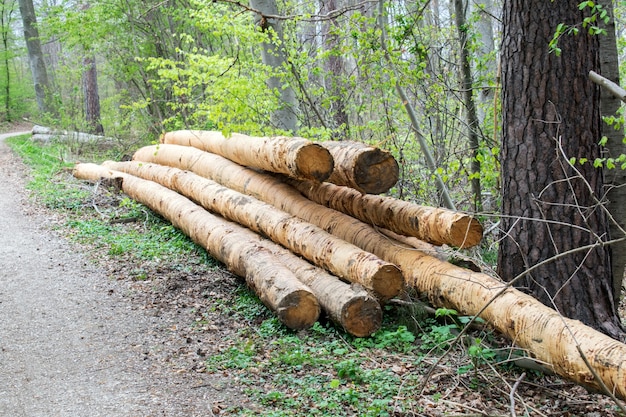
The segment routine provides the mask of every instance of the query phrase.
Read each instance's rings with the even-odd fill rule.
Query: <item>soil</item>
[[[32,203],[24,191],[26,169],[3,142],[6,135],[0,135],[0,144],[0,312],[0,415],[16,417],[57,416],[210,416],[227,405],[240,402],[241,393],[231,387],[227,379],[204,373],[204,346],[216,346],[216,327],[193,328],[195,310],[171,294],[183,294],[194,286],[192,274],[162,271],[166,279],[156,279],[140,283],[119,278],[124,275],[124,268],[97,264],[53,230],[56,218]],[[211,281],[226,291],[236,283],[236,278],[217,268]]]

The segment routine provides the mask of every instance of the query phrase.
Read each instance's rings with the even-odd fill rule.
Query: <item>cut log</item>
[[[273,177],[244,168],[220,157],[189,148],[160,146],[142,148],[135,153],[135,159],[188,169],[257,198],[267,197],[265,201],[314,224],[401,267],[408,285],[427,296],[434,306],[452,308],[464,315],[478,315],[520,347],[528,350],[534,358],[547,364],[554,373],[591,389],[600,390],[601,384],[596,380],[583,359],[581,353],[604,384],[621,399],[626,399],[626,345],[607,336],[575,320],[567,319],[533,298],[485,274],[470,271],[441,261],[408,247],[392,242],[369,226],[351,217],[308,200],[294,189]],[[238,183],[228,182],[227,178],[238,178]],[[289,208],[297,206],[297,211]]]
[[[329,183],[319,183],[303,180],[286,179],[287,182],[296,188],[308,198],[318,203],[350,215],[372,225],[383,227],[402,235],[412,236],[432,244],[439,245],[445,244],[461,248],[468,248],[479,244],[482,238],[483,229],[480,223],[469,215],[445,209],[418,205],[389,197],[373,195],[364,195],[350,188],[337,186]]]
[[[285,174],[295,178],[310,179],[318,181],[323,181],[331,175],[334,166],[331,154],[324,148],[303,138],[282,137],[255,137],[234,133],[231,137],[227,138],[217,131],[204,131],[183,130],[164,133],[161,139],[161,143],[189,146],[220,155],[239,164],[272,172]]]
[[[339,185],[350,187],[362,193],[371,194],[385,193],[395,185],[399,178],[399,166],[394,157],[387,151],[357,142],[345,141],[319,142],[322,146],[329,150],[334,160],[335,168],[330,176],[326,181]]]
[[[267,242],[254,233],[239,226],[213,215],[179,194],[153,182],[137,178],[131,175],[110,170],[99,165],[91,164],[76,164],[73,174],[76,178],[97,181],[101,178],[121,178],[123,191],[131,198],[145,205],[168,220],[176,227],[180,229],[195,242],[205,248],[214,257],[225,264],[236,274],[245,278],[247,283],[257,294],[263,303],[276,313],[279,319],[287,326],[294,329],[301,329],[311,327],[318,318],[320,310],[319,303],[309,288],[298,280],[288,268],[278,261],[271,251],[266,248]]]
[[[32,129],[32,136],[30,140],[42,142],[49,142],[53,140],[62,141],[67,141],[81,143],[90,143],[102,145],[112,145],[118,141],[114,138],[97,135],[81,132],[61,130],[56,130],[46,127],[35,125]]]
[[[323,270],[286,251],[280,251],[275,253],[279,260],[292,271],[305,284],[312,290],[323,308],[334,322],[338,324],[348,333],[357,337],[366,337],[371,335],[379,329],[382,323],[382,310],[378,301],[369,295],[365,289],[358,285],[350,285],[327,273]]]
[[[304,257],[313,263],[348,281],[360,284],[383,302],[399,294],[403,286],[403,278],[399,269],[393,264],[383,261],[374,255],[328,233],[318,227],[254,198],[225,187],[215,182],[199,176],[191,172],[159,165],[135,161],[121,162],[106,161],[103,165],[108,168],[128,173],[160,184],[188,197],[209,210],[265,236]]]

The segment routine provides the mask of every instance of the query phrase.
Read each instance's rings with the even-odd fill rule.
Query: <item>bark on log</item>
[[[77,164],[72,175],[81,179],[97,181],[103,178],[121,178],[123,191],[133,199],[145,205],[165,218],[204,248],[214,257],[224,263],[236,274],[245,278],[248,285],[256,292],[263,303],[276,313],[279,319],[290,328],[301,329],[310,327],[318,318],[320,310],[319,303],[309,288],[298,280],[288,268],[279,262],[270,250],[265,247],[268,243],[254,233],[239,226],[213,215],[179,194],[153,182],[141,179],[128,174],[114,171],[95,164]]]
[[[134,159],[187,169],[257,198],[268,197],[267,202],[310,222],[399,266],[402,270],[408,284],[427,296],[434,306],[452,308],[466,315],[476,315],[482,311],[479,316],[522,348],[527,349],[535,359],[547,363],[553,372],[581,385],[598,391],[601,387],[581,357],[580,350],[602,382],[621,399],[626,399],[626,345],[607,336],[575,320],[567,319],[533,298],[485,274],[470,271],[441,261],[408,247],[391,242],[367,225],[349,216],[310,201],[289,186],[272,177],[244,168],[217,156],[189,148],[160,146],[143,148],[135,153]],[[244,183],[238,184],[225,181],[230,177],[237,177]],[[291,211],[289,207],[298,207],[298,211]],[[272,198],[279,195],[280,199]]]
[[[432,244],[439,245],[445,244],[461,248],[468,248],[479,244],[482,237],[483,229],[480,223],[469,215],[445,209],[423,206],[385,196],[369,195],[363,195],[352,189],[338,186],[328,183],[319,183],[303,180],[285,179],[288,183],[296,188],[308,198],[323,205],[350,215],[359,219],[366,223],[383,227],[402,235],[412,236]]]
[[[235,133],[227,139],[219,131],[204,131],[182,130],[165,133],[161,139],[161,143],[189,146],[220,155],[239,164],[272,172],[285,174],[295,178],[310,179],[318,181],[323,181],[331,175],[334,166],[331,154],[324,148],[303,138],[279,137],[254,137]]]
[[[326,181],[332,183],[353,188],[364,194],[376,194],[385,193],[395,185],[399,178],[399,167],[397,161],[389,152],[357,142],[345,141],[321,142],[319,143],[330,152],[334,160],[335,169]]]
[[[404,282],[400,270],[393,264],[383,261],[374,255],[328,233],[318,227],[254,198],[225,187],[191,172],[165,166],[134,161],[124,162],[107,161],[103,165],[107,168],[128,173],[160,184],[184,195],[209,210],[265,236],[345,280],[362,285],[382,301],[387,301],[400,293]]]

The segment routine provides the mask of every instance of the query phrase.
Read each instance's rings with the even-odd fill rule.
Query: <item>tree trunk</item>
[[[344,57],[341,52],[340,31],[334,19],[329,19],[322,23],[322,41],[326,50],[328,55],[324,62],[325,74],[324,79],[324,83],[326,94],[330,100],[332,116],[334,123],[334,128],[339,132],[336,139],[343,140],[348,139],[349,133],[349,121],[345,103],[345,94],[342,90],[341,86],[342,80],[346,77],[344,67]],[[326,0],[321,2],[320,9],[321,14],[329,14],[337,10],[337,0]]]
[[[220,132],[212,131],[203,131],[181,130],[182,131],[167,132],[161,138],[161,143],[189,146],[220,155],[240,164],[273,172],[286,174],[298,178],[313,179],[317,181],[323,181],[329,177],[333,170],[333,159],[328,150],[303,138],[294,138],[281,136],[273,137],[253,137],[235,133],[226,139]]]
[[[471,156],[471,170],[470,180],[473,197],[473,208],[474,212],[478,212],[482,211],[482,195],[480,178],[481,172],[481,165],[478,158],[479,146],[478,130],[480,126],[476,111],[475,103],[473,95],[473,83],[471,69],[470,54],[467,33],[468,30],[465,15],[465,8],[462,0],[454,0],[457,30],[459,35],[460,49],[462,89],[467,121],[467,131]]]
[[[267,34],[268,40],[262,44],[262,62],[272,68],[272,70],[280,72],[287,61],[284,48],[281,46],[285,40],[283,33],[282,26],[279,20],[269,17],[278,15],[278,8],[275,0],[250,0],[250,6],[261,13],[255,16],[256,23],[260,26],[261,30]],[[280,107],[271,114],[271,121],[274,126],[279,129],[294,133],[297,131],[297,100],[293,89],[289,86],[284,87],[285,81],[278,76],[273,76],[268,79],[267,83],[269,88],[278,92],[280,96]]]
[[[6,2],[8,1],[3,1],[0,12],[1,25],[0,27],[4,52],[5,89],[5,96],[4,100],[6,117],[6,122],[12,122],[12,114],[10,106],[11,100],[11,90],[10,61],[11,55],[9,47],[9,43],[12,33],[13,12],[15,11],[15,1]]]
[[[390,197],[373,195],[363,195],[356,190],[327,183],[316,183],[312,181],[292,180],[285,180],[312,201],[354,217],[368,224],[374,224],[388,229],[398,234],[415,237],[430,244],[439,245],[445,244],[460,248],[468,248],[479,244],[482,238],[483,229],[480,223],[469,215],[445,209],[422,206]]]
[[[491,13],[495,10],[492,0],[482,0],[479,2],[470,1],[469,5],[472,16],[476,21],[475,25],[479,37],[476,54],[476,59],[481,63],[473,68],[477,74],[477,80],[481,86],[479,90],[478,97],[477,115],[481,126],[485,125],[486,114],[485,110],[493,106],[493,100],[495,95],[493,85],[497,77],[496,58],[493,54],[495,49],[494,40],[494,32],[492,22],[495,19]],[[478,18],[473,16],[478,14]],[[495,107],[492,111],[496,112]]]
[[[567,158],[586,158],[591,161],[600,156],[599,140],[600,135],[599,91],[588,78],[589,70],[599,67],[597,38],[582,31],[578,36],[564,35],[559,39],[560,55],[549,51],[548,46],[553,37],[556,22],[572,25],[578,25],[585,18],[576,1],[559,2],[506,0],[504,4],[502,65],[503,89],[502,190],[502,228],[505,234],[500,242],[498,265],[500,276],[507,281],[523,275],[516,285],[566,316],[577,319],[615,338],[624,336],[613,295],[610,252],[604,245],[608,238],[607,216],[596,199],[603,195],[602,170],[594,168],[591,162],[570,166]],[[546,262],[525,275],[527,268]]]
[[[100,105],[97,80],[97,69],[95,59],[96,58],[90,57],[83,59],[85,70],[83,74],[83,92],[85,107],[85,118],[86,120],[88,133],[99,135],[104,135],[104,130],[100,118]]]
[[[403,285],[402,275],[395,265],[383,261],[373,255],[326,232],[320,228],[253,198],[232,190],[188,171],[135,161],[136,162],[108,162],[104,165],[111,169],[125,172],[160,184],[190,198],[209,210],[265,236],[347,281],[359,284],[373,293],[374,296],[384,301],[388,300],[399,294]]]
[[[101,166],[92,164],[77,164],[74,169],[73,175],[78,178],[97,181],[103,178],[121,179],[122,190],[133,199],[143,204],[168,220],[176,227],[180,229],[195,242],[205,248],[214,257],[225,264],[236,274],[245,278],[247,283],[257,294],[263,303],[275,312],[283,323],[292,329],[301,329],[311,327],[318,318],[320,309],[317,300],[308,288],[295,277],[292,272],[279,262],[270,250],[265,247],[266,243],[256,234],[239,226],[215,216],[175,192],[155,183],[119,172],[115,172]]]
[[[161,164],[191,170],[235,190],[251,195],[316,225],[400,267],[407,285],[426,295],[434,306],[452,308],[464,315],[478,315],[516,343],[521,349],[528,349],[537,360],[546,362],[555,373],[583,385],[596,389],[601,389],[581,355],[585,357],[604,384],[620,398],[626,399],[626,345],[592,329],[575,320],[567,319],[533,298],[485,274],[473,272],[441,261],[386,237],[368,225],[347,215],[312,202],[276,178],[240,166],[224,158],[192,148],[171,145],[141,147],[133,156],[134,160]]]
[[[608,209],[617,223],[611,222],[609,226],[610,234],[613,239],[623,237],[623,231],[626,227],[626,170],[618,169],[605,169],[605,185],[607,189]],[[599,36],[600,48],[600,69],[603,76],[619,86],[619,64],[616,39],[613,1],[603,0],[599,2],[609,14],[610,18],[609,23],[605,25],[602,19],[598,24],[606,30],[608,34]],[[614,300],[619,300],[624,278],[624,271],[626,263],[626,240],[612,245],[611,252],[613,279]],[[608,138],[606,146],[606,157],[616,158],[620,155],[626,154],[626,145],[622,141],[624,135],[623,130],[602,122],[602,135]],[[615,96],[605,89],[601,89],[600,112],[603,117],[619,117],[617,113],[621,106],[620,99]]]
[[[33,80],[37,104],[40,112],[45,113],[53,113],[51,86],[48,79],[44,58],[41,47],[35,12],[32,0],[19,0],[19,7],[22,18],[24,35],[28,51],[29,59]]]

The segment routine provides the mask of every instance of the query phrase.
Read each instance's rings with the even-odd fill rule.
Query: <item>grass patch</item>
[[[177,262],[193,254],[200,257],[201,261],[212,267],[219,265],[205,250],[191,241],[187,236],[144,206],[126,197],[116,190],[110,190],[103,187],[87,185],[84,181],[75,180],[70,172],[74,164],[68,147],[60,143],[41,144],[31,141],[28,135],[10,138],[6,141],[12,149],[17,152],[30,169],[30,180],[27,186],[33,198],[47,208],[62,213],[65,219],[64,226],[69,228],[67,236],[79,243],[92,246],[112,257],[121,256],[130,256],[139,260]],[[81,155],[82,160],[99,160],[102,156],[95,155]]]

